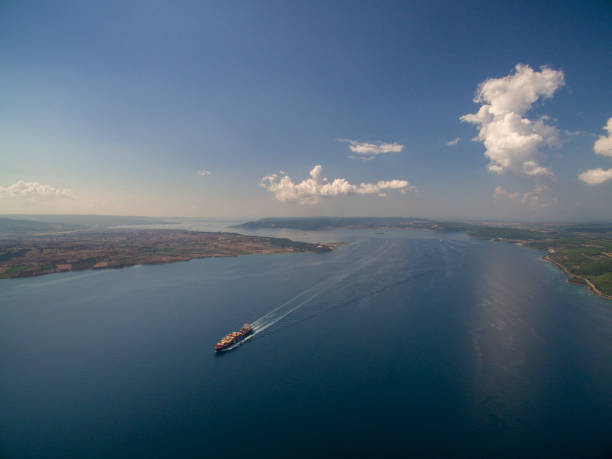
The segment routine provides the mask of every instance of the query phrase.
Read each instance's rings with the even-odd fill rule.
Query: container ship
[[[228,350],[241,341],[242,341],[254,332],[249,323],[245,323],[239,331],[232,332],[227,335],[218,342],[214,347],[216,353],[223,352]]]

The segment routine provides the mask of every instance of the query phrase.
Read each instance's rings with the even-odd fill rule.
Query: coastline
[[[546,253],[540,258],[545,261],[553,264],[563,271],[566,275],[568,277],[567,282],[583,286],[590,290],[591,292],[600,297],[608,300],[612,300],[612,296],[604,293],[595,286],[592,281],[582,276],[571,273],[566,267],[549,257],[548,253]],[[542,253],[542,249],[530,246],[526,241],[513,239],[507,239],[501,237],[485,239],[494,242],[503,242],[529,248]]]
[[[113,265],[103,266],[96,266],[80,268],[74,268],[44,272],[46,271],[28,272],[24,275],[20,275],[9,277],[0,277],[0,281],[5,280],[9,280],[39,277],[51,274],[55,274],[71,272],[107,270],[127,268],[141,266],[148,266],[186,262],[199,259],[212,258],[230,258],[237,257],[258,255],[262,256],[307,253],[326,253],[328,252],[306,251],[299,252],[295,251],[276,252],[257,252],[247,253],[225,254],[214,254],[198,256],[194,256],[187,258],[179,258],[163,260],[137,261]],[[330,249],[329,251],[333,251],[343,246],[343,243],[332,243],[324,245]]]
[[[42,238],[28,238],[0,243],[0,279],[9,279],[33,277],[62,272],[123,268],[139,265],[163,264],[196,259],[240,256],[295,253],[326,253],[334,250],[344,243],[311,243],[279,238],[245,235],[234,233],[211,233],[180,230],[109,230],[100,232],[93,231],[56,235]]]
[[[568,270],[562,265],[552,259],[546,254],[541,257],[544,261],[550,262],[562,270],[568,277],[567,281],[570,283],[574,283],[580,285],[586,286],[591,292],[605,299],[612,300],[612,296],[605,294],[598,289],[590,280],[586,278],[572,273]],[[572,282],[573,278],[579,280],[579,282]]]

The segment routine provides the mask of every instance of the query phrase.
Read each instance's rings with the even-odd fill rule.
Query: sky
[[[612,3],[608,1],[578,2],[299,1],[104,1],[25,2],[6,0],[0,2],[0,213],[74,213],[151,216],[251,218],[277,216],[399,216],[448,219],[545,220],[612,220]]]

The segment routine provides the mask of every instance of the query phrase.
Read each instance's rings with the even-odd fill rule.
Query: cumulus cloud
[[[546,67],[541,67],[540,71],[535,71],[527,65],[518,64],[514,73],[501,78],[487,79],[479,85],[473,102],[482,104],[477,113],[463,115],[460,120],[479,126],[479,134],[474,140],[483,143],[486,149],[485,154],[490,161],[489,170],[501,174],[507,171],[524,176],[553,176],[552,170],[537,163],[543,155],[539,147],[559,144],[559,132],[557,128],[546,123],[547,117],[531,120],[524,116],[539,99],[551,98],[555,92],[565,84],[563,72]]]
[[[383,142],[361,142],[349,139],[339,139],[337,141],[349,143],[349,149],[356,154],[348,157],[355,159],[371,160],[382,154],[401,152],[405,146],[396,142],[391,143]]]
[[[595,153],[601,155],[605,156],[612,157],[612,117],[608,119],[608,120],[604,129],[608,132],[607,136],[603,135],[599,137],[597,141],[594,144],[594,149]]]
[[[494,195],[496,197],[503,197],[511,199],[517,199],[521,197],[521,193],[517,192],[509,192],[505,190],[500,186],[497,186],[495,190]]]
[[[558,203],[558,199],[550,195],[550,189],[544,185],[537,185],[531,190],[523,193],[521,192],[511,192],[504,190],[501,186],[497,186],[494,193],[494,197],[520,201],[524,205],[535,208],[543,208]]]
[[[608,119],[608,120],[604,128],[608,133],[608,135],[601,135],[595,142],[593,148],[596,154],[612,158],[612,117]],[[590,185],[597,185],[612,179],[612,169],[605,170],[601,168],[596,168],[580,173],[578,179]]]
[[[352,159],[356,159],[364,161],[370,161],[376,159],[376,156],[372,156],[354,155],[349,155],[348,158]]]
[[[0,197],[7,198],[29,198],[33,199],[42,198],[71,198],[71,190],[56,188],[50,185],[46,185],[36,182],[27,182],[19,179],[16,183],[5,187],[0,185]]]
[[[521,198],[521,203],[528,205],[532,207],[547,207],[553,204],[558,204],[558,199],[554,197],[550,196],[550,190],[547,186],[543,185],[539,185],[534,187],[531,191],[524,193]]]
[[[210,176],[211,174],[212,173],[208,170],[202,169],[197,171],[197,174],[202,177]]]
[[[461,137],[458,137],[454,139],[447,142],[446,143],[447,146],[454,146],[456,145],[462,140]]]
[[[584,182],[591,185],[597,185],[605,182],[612,179],[612,168],[605,170],[601,168],[594,169],[588,170],[579,174],[579,179]]]
[[[296,184],[287,174],[273,174],[262,178],[260,186],[274,193],[277,200],[284,201],[297,201],[303,204],[316,204],[321,198],[343,196],[354,194],[362,195],[375,194],[381,197],[386,197],[389,190],[396,190],[404,194],[410,191],[417,191],[416,187],[410,185],[408,181],[395,179],[387,181],[379,181],[375,183],[362,183],[358,185],[352,184],[342,177],[330,180],[322,176],[322,165],[315,165],[310,172],[310,177]]]

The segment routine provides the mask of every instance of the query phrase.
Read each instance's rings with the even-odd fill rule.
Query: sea
[[[251,233],[315,242],[347,242],[331,253],[254,255],[105,270],[60,273],[40,277],[0,281],[0,458],[337,458],[341,457],[612,458],[612,303],[568,282],[565,275],[531,248],[472,239],[464,233],[357,230],[319,231],[260,230]],[[221,337],[248,322],[255,325],[256,334],[234,350],[217,356],[212,347]],[[227,230],[231,221],[189,220],[172,227],[200,230]]]

